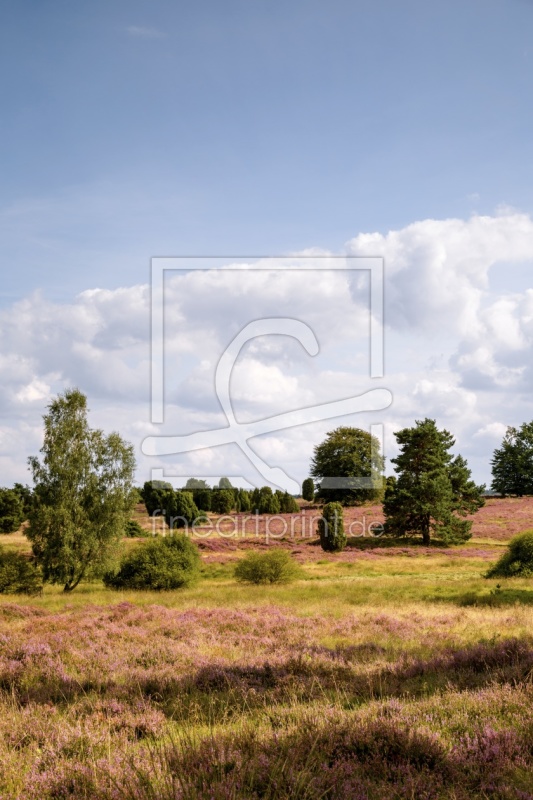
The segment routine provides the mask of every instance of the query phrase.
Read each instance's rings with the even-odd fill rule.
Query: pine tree
[[[429,546],[432,536],[449,544],[467,541],[470,537],[471,521],[464,519],[467,515],[475,512],[484,504],[483,493],[485,487],[476,485],[471,479],[471,473],[464,458],[459,455],[453,458],[449,451],[456,442],[447,430],[439,431],[434,420],[417,421],[414,427],[404,429],[395,434],[401,452],[393,461],[397,474],[397,480],[388,482],[384,500],[385,534],[399,536],[421,535],[424,543]]]
[[[492,460],[492,489],[502,495],[515,495],[520,496],[533,494],[533,422],[521,424],[520,428],[508,427],[500,449],[495,449]]]

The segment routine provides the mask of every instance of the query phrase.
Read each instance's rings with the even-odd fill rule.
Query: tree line
[[[141,496],[150,515],[161,514],[172,529],[198,522],[209,510],[219,514],[250,510],[262,514],[295,513],[300,509],[293,496],[266,486],[249,491],[233,487],[226,477],[213,489],[200,479],[190,479],[181,491],[165,482],[146,483],[141,491],[133,486],[135,463],[133,447],[115,432],[107,435],[88,426],[86,397],[78,389],[71,389],[52,400],[44,417],[44,441],[40,456],[28,459],[34,482],[33,490],[20,484],[0,491],[0,531],[16,530],[25,518],[29,519],[25,533],[31,543],[33,556],[45,582],[60,583],[68,593],[83,580],[111,574],[122,536],[136,525],[130,518],[133,507]],[[310,477],[302,485],[305,500],[318,499],[325,504],[318,531],[324,550],[343,545],[342,505],[382,500],[385,519],[383,535],[401,537],[418,535],[428,545],[434,537],[449,545],[464,542],[471,536],[471,520],[467,518],[482,506],[485,486],[476,486],[464,457],[450,453],[455,441],[448,431],[438,429],[435,420],[426,419],[395,433],[400,453],[392,460],[396,474],[383,480],[384,460],[375,437],[357,428],[339,427],[315,448]],[[528,494],[533,492],[533,422],[509,430],[493,458],[493,488],[501,494]],[[328,477],[344,480],[330,484]]]

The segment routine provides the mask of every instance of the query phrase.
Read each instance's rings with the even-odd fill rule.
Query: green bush
[[[194,502],[192,492],[180,490],[173,492],[173,496],[169,494],[167,502],[166,515],[166,522],[172,530],[187,527],[203,516]]]
[[[302,496],[305,501],[311,502],[314,500],[315,490],[314,483],[313,479],[309,477],[304,480],[302,486]]]
[[[211,505],[212,493],[211,489],[207,488],[201,488],[193,490],[193,498],[197,508],[201,511],[207,512],[211,510]]]
[[[107,587],[115,589],[166,590],[182,588],[191,584],[199,576],[200,558],[197,546],[184,534],[173,534],[168,536],[155,539],[138,547],[124,557],[117,573],[108,573],[104,578],[104,583]]]
[[[143,537],[147,536],[149,532],[142,527],[138,521],[130,519],[126,522],[125,529],[125,536],[130,537]]]
[[[499,577],[529,577],[533,575],[533,531],[527,531],[511,539],[506,551],[494,566],[489,569],[485,576],[486,578]]]
[[[251,509],[251,493],[242,488],[238,490],[236,507],[238,512],[249,512]]]
[[[335,552],[342,551],[346,544],[347,538],[344,531],[343,508],[339,502],[330,502],[323,507],[322,514],[318,521],[318,532],[320,539],[320,544],[323,550],[331,552]]]
[[[19,495],[15,490],[6,488],[0,488],[0,533],[10,533],[16,531],[20,526],[24,520],[24,505]]]
[[[24,594],[33,595],[42,592],[42,578],[37,566],[25,556],[17,552],[0,549],[0,593],[13,594]]]
[[[230,488],[223,488],[219,489],[214,489],[212,493],[211,504],[211,508],[214,513],[221,514],[229,514],[233,508],[235,500],[233,490]]]
[[[279,501],[280,509],[280,513],[284,514],[295,513],[299,513],[300,509],[294,497],[287,492],[276,491],[276,495]]]
[[[235,576],[239,581],[256,584],[281,583],[286,583],[297,578],[301,575],[301,569],[288,552],[281,549],[274,549],[264,553],[250,552],[235,566]]]

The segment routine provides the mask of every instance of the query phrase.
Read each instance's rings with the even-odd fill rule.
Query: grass
[[[98,583],[80,585],[71,595],[48,585],[40,598],[0,596],[0,799],[90,798],[94,800],[167,800],[283,798],[378,800],[390,798],[527,800],[533,798],[533,581],[525,579],[487,580],[481,577],[516,531],[516,515],[525,529],[533,527],[533,501],[494,501],[471,541],[457,548],[428,548],[402,542],[384,544],[358,539],[341,554],[325,554],[307,539],[282,542],[301,564],[301,577],[290,585],[241,585],[232,577],[236,560],[261,545],[253,540],[224,540],[219,549],[203,548],[202,579],[194,586],[174,592],[112,592]],[[26,550],[27,542],[18,534],[1,538],[4,545]],[[507,535],[501,523],[515,514]]]

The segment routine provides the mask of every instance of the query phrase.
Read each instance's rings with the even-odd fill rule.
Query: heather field
[[[359,522],[344,553],[324,554],[300,517],[281,539],[283,521],[248,520],[235,536],[231,526],[199,539],[203,563],[201,580],[191,588],[167,593],[113,592],[96,583],[81,585],[71,596],[49,586],[40,598],[0,597],[0,796],[2,800],[43,798],[252,800],[277,798],[378,800],[400,798],[465,800],[469,798],[533,799],[533,582],[523,579],[490,582],[481,577],[515,533],[533,528],[533,498],[490,500],[475,518],[473,538],[462,547],[442,548],[354,535],[366,524],[381,519],[378,506],[350,510],[346,523]],[[238,584],[233,576],[233,565],[247,550],[286,547],[300,563],[304,574],[293,584],[267,587]],[[21,533],[3,537],[4,546],[27,548]],[[139,507],[136,518],[149,527]]]

